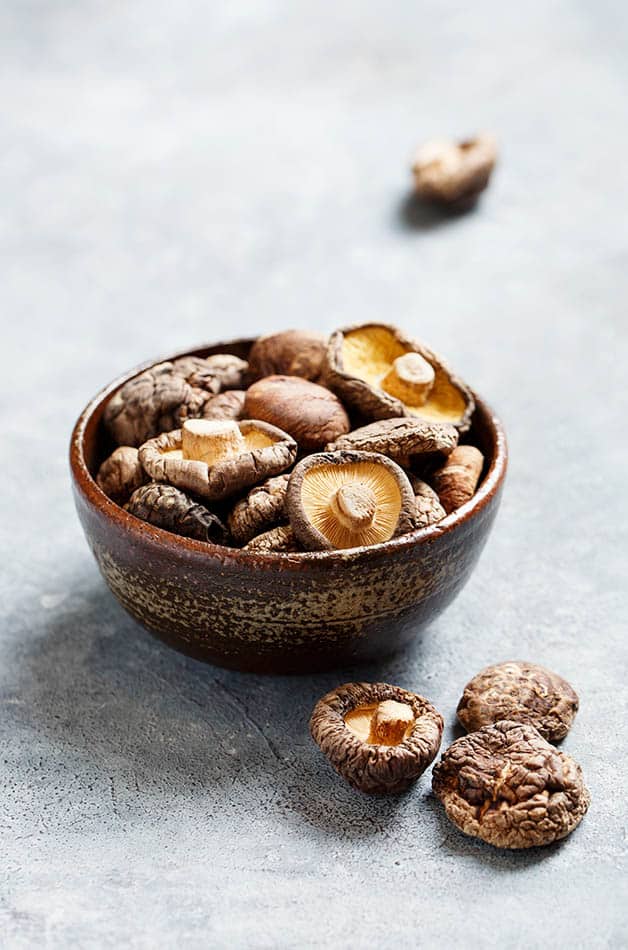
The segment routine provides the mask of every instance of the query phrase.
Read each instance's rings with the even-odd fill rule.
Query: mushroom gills
[[[411,734],[415,720],[414,713],[409,705],[393,700],[386,700],[379,703],[356,707],[347,713],[344,719],[346,727],[364,743],[374,745],[386,745],[393,746],[401,743]]]
[[[340,466],[330,464],[318,466],[307,473],[302,486],[302,501],[303,507],[312,525],[337,548],[347,548],[378,543],[389,539],[394,535],[399,519],[402,502],[400,491],[394,476],[385,468],[366,462],[355,462]]]

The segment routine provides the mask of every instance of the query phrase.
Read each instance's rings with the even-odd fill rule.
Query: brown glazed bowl
[[[483,549],[497,511],[507,466],[507,450],[504,429],[488,407],[478,398],[471,435],[486,456],[484,477],[474,499],[436,525],[368,548],[300,554],[256,554],[186,539],[139,521],[110,500],[93,479],[101,462],[114,448],[101,421],[106,404],[123,383],[160,360],[150,362],[124,375],[102,390],[81,413],[71,437],[70,460],[75,501],[80,521],[106,583],[124,608],[140,623],[175,648],[200,659],[239,670],[261,672],[309,672],[385,656],[407,644],[448,605],[465,584]],[[190,353],[198,357],[225,351],[246,359],[252,340],[245,340],[197,348]]]

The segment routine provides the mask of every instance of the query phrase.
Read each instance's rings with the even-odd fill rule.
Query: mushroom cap
[[[237,423],[246,444],[246,451],[210,466],[205,462],[182,458],[182,434],[180,429],[164,433],[140,446],[139,455],[142,466],[155,482],[167,482],[201,497],[211,500],[222,500],[246,489],[268,477],[284,472],[294,461],[297,453],[297,443],[286,433],[271,425],[255,420],[244,420]]]
[[[147,479],[140,462],[137,448],[128,446],[120,446],[101,464],[96,477],[97,484],[113,501],[124,504],[136,488],[142,485]]]
[[[155,526],[182,536],[205,542],[224,544],[228,538],[227,530],[218,517],[204,506],[190,498],[183,492],[169,484],[152,482],[137,489],[132,495],[126,507],[127,511],[136,517]]]
[[[493,135],[482,134],[473,138],[457,142],[445,140],[436,140],[425,143],[417,152],[412,167],[417,193],[423,198],[452,205],[464,206],[473,202],[488,183],[497,159],[497,146]]]
[[[258,553],[296,553],[302,550],[289,525],[280,525],[262,533],[251,539],[243,548],[243,550]]]
[[[501,848],[518,849],[549,844],[566,836],[578,825],[588,808],[590,796],[584,784],[580,766],[569,756],[550,745],[532,725],[503,720],[460,738],[447,749],[433,771],[433,791],[443,804],[450,820],[464,833]]]
[[[347,683],[329,692],[317,702],[310,720],[310,730],[312,737],[338,773],[355,788],[364,792],[378,794],[403,792],[425,771],[439,750],[444,725],[442,716],[425,698],[394,685],[382,683]],[[373,707],[388,700],[411,707],[415,720],[404,740],[395,745],[380,745],[362,740],[344,721],[348,714],[362,707]]]
[[[228,523],[231,534],[237,544],[246,544],[260,534],[278,525],[285,520],[284,510],[289,474],[283,474],[268,479],[261,484],[253,487],[244,498],[237,502],[230,513],[228,519]]]
[[[476,731],[486,725],[505,719],[529,724],[535,727],[544,738],[552,742],[558,741],[566,736],[572,724],[579,706],[578,696],[572,687],[565,679],[541,666],[523,661],[510,661],[485,668],[467,683],[457,709],[458,719],[468,732]]]
[[[325,387],[296,376],[274,375],[257,380],[246,392],[245,411],[246,417],[263,420],[289,433],[297,442],[301,451],[314,451],[322,449],[324,445],[350,430],[350,422],[346,411],[339,398]]]
[[[301,377],[314,382],[318,380],[322,370],[327,340],[323,334],[303,329],[292,329],[258,337],[248,354],[250,381],[277,374]]]
[[[450,423],[432,423],[421,419],[408,417],[398,417],[379,420],[352,431],[326,446],[326,451],[350,450],[378,452],[398,461],[413,455],[449,455],[458,444],[458,430]]]
[[[395,326],[371,323],[338,330],[330,338],[326,352],[325,379],[328,386],[342,398],[344,402],[366,419],[375,420],[406,416],[415,416],[428,422],[451,423],[462,433],[468,430],[475,405],[473,396],[467,385],[454,375],[444,361],[423,344],[406,337]],[[385,390],[382,385],[397,358],[408,352],[418,352],[434,369],[434,382],[427,398],[420,406],[407,404]]]
[[[409,479],[398,465],[384,456],[374,453],[348,452],[311,454],[300,461],[290,475],[285,505],[294,533],[306,550],[330,550],[376,544],[412,530],[414,525],[415,499]]]

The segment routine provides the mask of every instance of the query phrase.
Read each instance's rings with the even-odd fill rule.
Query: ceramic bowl
[[[385,656],[405,646],[453,600],[470,576],[487,539],[498,508],[507,466],[507,447],[503,427],[485,403],[478,397],[471,436],[485,454],[486,464],[481,485],[471,501],[434,526],[367,548],[293,555],[254,554],[182,538],[136,519],[110,500],[93,479],[101,462],[114,448],[103,426],[103,412],[111,396],[128,380],[160,360],[142,365],[111,383],[86,406],[75,426],[71,441],[70,460],[75,501],[81,524],[105,581],[118,601],[137,621],[173,647],[202,660],[239,670],[261,672],[308,672]],[[229,352],[246,359],[252,340],[216,344],[168,357]]]

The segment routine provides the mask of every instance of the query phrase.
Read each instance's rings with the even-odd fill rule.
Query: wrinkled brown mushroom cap
[[[182,434],[180,429],[165,433],[145,443],[139,450],[140,460],[146,472],[157,482],[167,482],[201,497],[211,500],[221,500],[244,490],[270,476],[279,474],[289,468],[296,458],[297,445],[291,437],[275,427],[256,420],[245,420],[237,423],[246,445],[246,450],[237,455],[210,466],[205,462],[182,458]]]
[[[393,461],[377,453],[338,452],[310,455],[299,462],[290,476],[285,504],[285,508],[296,536],[306,550],[330,550],[376,544],[412,530],[414,526],[415,500],[411,485],[403,470]]]
[[[300,377],[315,382],[319,379],[322,370],[327,340],[324,335],[313,331],[293,329],[259,337],[253,345],[248,356],[249,366],[248,378],[253,382],[261,378],[277,374]]]
[[[244,545],[263,532],[279,525],[287,518],[284,512],[285,499],[289,477],[287,473],[267,479],[260,485],[256,486],[242,499],[238,501],[230,513],[228,519],[229,528],[235,542]]]
[[[465,687],[457,709],[458,719],[469,733],[486,725],[506,719],[529,724],[535,727],[546,740],[553,742],[560,740],[567,735],[578,709],[579,701],[577,694],[568,682],[558,675],[538,665],[520,661],[511,661],[484,668]]]
[[[330,338],[326,353],[325,382],[351,407],[364,418],[374,420],[406,416],[416,416],[429,422],[451,423],[461,432],[468,430],[475,404],[470,389],[452,373],[444,361],[424,345],[405,336],[395,327],[383,324],[367,324],[336,331]],[[434,369],[434,382],[425,402],[419,405],[407,404],[381,387],[396,359],[408,353],[419,353]]]
[[[417,152],[412,167],[416,191],[422,198],[462,209],[469,207],[474,203],[479,195],[487,186],[497,159],[497,148],[495,140],[491,135],[484,134],[458,142],[442,140],[427,142]]]
[[[289,525],[281,525],[273,528],[254,537],[241,550],[257,553],[293,553],[300,552],[302,549]]]
[[[137,448],[128,446],[120,446],[101,464],[96,477],[97,484],[112,500],[120,504],[125,503],[136,488],[142,485],[147,479],[140,462]]]
[[[464,833],[501,848],[518,849],[549,844],[566,836],[577,826],[587,810],[590,800],[579,765],[569,756],[550,745],[533,726],[506,720],[483,728],[459,739],[446,750],[433,772],[433,791],[443,804],[450,820]]]
[[[183,492],[171,485],[152,482],[137,489],[133,494],[125,507],[128,512],[141,520],[184,537],[206,542],[225,544],[228,537],[227,530],[219,518],[205,507],[192,499]]]
[[[354,430],[326,446],[326,451],[348,450],[378,452],[396,461],[400,462],[411,456],[420,455],[448,456],[458,444],[458,431],[453,425],[446,423],[432,423],[416,418],[400,417],[379,420]]]
[[[353,787],[364,792],[378,794],[403,792],[421,775],[436,756],[442,739],[443,721],[441,714],[424,698],[397,686],[381,683],[350,683],[339,687],[322,697],[316,705],[310,720],[311,735],[337,772]],[[346,725],[345,718],[353,711],[363,707],[373,707],[388,700],[411,707],[415,720],[405,738],[396,745],[379,745],[363,741]]]

